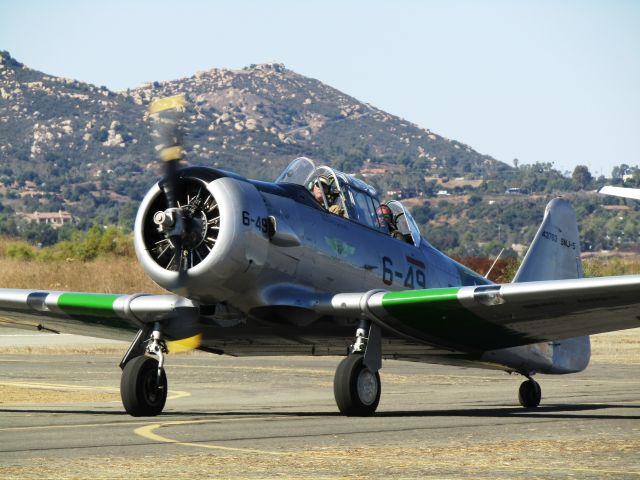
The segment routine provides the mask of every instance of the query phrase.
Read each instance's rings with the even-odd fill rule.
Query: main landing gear
[[[146,416],[155,416],[161,413],[165,405],[168,388],[167,378],[164,369],[164,356],[167,352],[167,347],[161,335],[160,324],[156,322],[153,327],[150,338],[148,337],[150,328],[141,329],[121,362],[122,372],[120,388],[122,402],[127,413],[135,417]]]
[[[521,384],[519,388],[519,401],[522,406],[526,408],[535,408],[539,406],[541,399],[541,386],[529,375],[525,375],[528,379]]]
[[[378,372],[381,367],[381,337],[379,327],[366,320],[362,320],[356,332],[356,339],[349,349],[349,355],[341,361],[336,370],[334,378],[334,394],[337,406],[342,414],[350,416],[372,416],[376,410],[381,396],[381,385],[380,376]]]

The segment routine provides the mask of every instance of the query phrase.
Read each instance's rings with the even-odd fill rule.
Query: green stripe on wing
[[[460,289],[459,286],[455,288],[445,288],[422,290],[412,290],[392,292],[385,294],[382,301],[385,308],[404,307],[416,304],[423,304],[433,302],[449,302],[454,301],[459,305],[457,301],[457,295]]]
[[[408,327],[405,331],[411,335],[420,335],[424,340],[433,341],[468,351],[483,351],[521,344],[530,343],[531,339],[480,316],[465,307],[458,299],[459,287],[402,291],[386,293],[382,298],[382,305],[393,321],[394,325],[401,330]]]
[[[102,317],[114,317],[113,303],[122,295],[104,294],[78,293],[62,293],[57,300],[57,305],[61,310],[70,315],[86,315]]]

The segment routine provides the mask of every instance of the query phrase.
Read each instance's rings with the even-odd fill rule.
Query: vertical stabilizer
[[[548,203],[543,220],[518,271],[512,282],[523,282],[582,278],[583,272],[580,257],[580,245],[575,212],[569,201],[562,198],[555,198]]]
[[[580,278],[584,276],[580,256],[580,245],[575,212],[569,201],[562,198],[556,198],[548,203],[543,220],[518,271],[512,282],[520,282],[571,279]],[[546,372],[558,374],[579,372],[586,368],[590,359],[590,340],[587,335],[558,341],[505,349],[505,355],[522,355],[525,364],[529,363],[537,348],[550,354],[551,365]],[[524,370],[536,370],[532,367],[523,367]]]

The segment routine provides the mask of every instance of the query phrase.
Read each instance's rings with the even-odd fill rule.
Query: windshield
[[[358,222],[377,229],[380,229],[381,227],[376,214],[376,209],[379,204],[378,200],[370,196],[366,193],[353,187],[349,187],[348,192],[350,211],[350,217]]]
[[[305,157],[300,157],[292,161],[276,180],[275,183],[291,183],[308,186],[308,183],[312,181],[315,176],[316,168],[312,160]]]

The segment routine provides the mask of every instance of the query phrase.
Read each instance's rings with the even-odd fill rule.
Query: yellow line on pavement
[[[189,447],[201,448],[213,450],[230,451],[236,452],[279,456],[277,455],[285,455],[285,453],[264,450],[243,448],[229,447],[202,443],[182,442],[159,435],[155,431],[163,427],[207,423],[212,423],[214,421],[202,420],[200,421],[182,421],[158,423],[140,427],[134,430],[134,433],[149,440],[162,443],[167,443]]]
[[[147,419],[138,421],[115,422],[103,423],[93,423],[62,425],[42,425],[0,428],[0,432],[11,431],[36,430],[65,429],[85,428],[108,427],[131,426],[144,425],[142,426],[156,425],[154,424],[149,424]],[[254,420],[257,418],[264,419],[264,416],[253,416],[251,417],[244,417],[236,418],[222,417],[218,418],[175,422],[163,422],[162,425],[169,425],[173,423],[178,423],[185,422],[191,424],[218,423],[223,423]],[[268,419],[275,419],[280,417],[273,416]],[[66,413],[61,410],[60,413]]]

